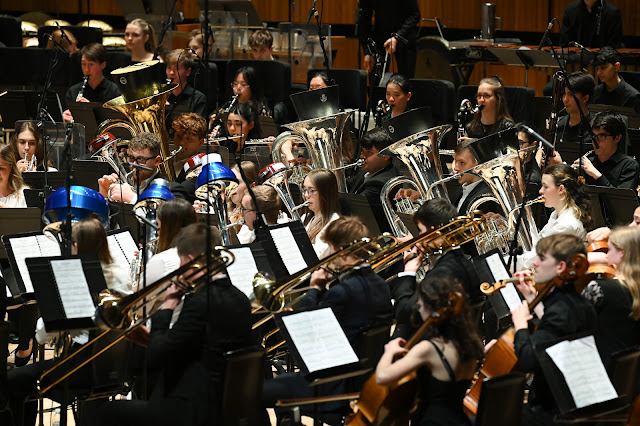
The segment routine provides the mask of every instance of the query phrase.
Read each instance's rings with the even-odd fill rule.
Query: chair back
[[[221,407],[221,425],[241,425],[246,426],[261,425],[264,413],[262,409],[262,392],[264,376],[264,348],[251,347],[231,351],[224,354],[226,360]]]
[[[520,374],[509,374],[485,379],[483,379],[475,426],[510,426],[520,424],[523,405],[525,377]]]
[[[265,97],[271,102],[282,102],[289,96],[291,84],[291,65],[285,62],[278,61],[256,60],[230,60],[227,65],[226,76],[229,84],[233,82],[237,70],[243,67],[251,67],[255,69],[262,82]],[[226,90],[228,100],[231,96],[232,92],[231,86],[227,85]]]
[[[535,118],[535,111],[530,107],[534,104],[535,94],[535,89],[527,87],[505,86],[505,93],[509,112],[515,123],[524,122],[534,123]],[[464,99],[474,100],[478,85],[463,85],[458,88],[457,106]]]
[[[619,396],[625,396],[625,401],[631,404],[639,393],[638,387],[640,376],[640,347],[636,346],[613,354],[608,366],[610,379]]]
[[[194,68],[191,73],[194,88],[205,94],[207,101],[207,112],[213,111],[217,106],[218,80],[218,69],[216,63],[208,62],[208,74],[205,74],[203,63],[198,63],[194,64]]]
[[[367,104],[367,74],[365,70],[351,69],[331,69],[328,73],[329,78],[335,80],[336,84],[340,87],[340,107],[346,109],[351,108],[365,111]],[[307,74],[307,87],[313,76],[319,72],[326,72],[326,69],[310,69]]]
[[[0,16],[0,41],[7,47],[22,47],[22,31],[21,26],[22,20],[19,18],[11,16]]]
[[[412,95],[410,103],[411,108],[418,108],[426,106],[430,106],[432,110],[432,115],[436,125],[453,123],[455,119],[454,110],[455,88],[452,82],[447,80],[427,79],[410,79]]]

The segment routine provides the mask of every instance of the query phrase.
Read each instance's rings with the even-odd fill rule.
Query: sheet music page
[[[610,380],[599,355],[593,336],[587,336],[582,338],[570,341],[563,341],[546,349],[546,351],[563,375],[570,391],[577,408],[581,408],[590,405],[614,399],[618,396]]]
[[[521,300],[519,296],[513,283],[509,283],[504,287],[499,290],[503,298],[509,309],[509,310],[514,309],[521,304]]]
[[[11,238],[10,240],[11,246],[19,272],[25,287],[27,293],[34,293],[33,286],[25,260],[26,258],[39,257],[44,256],[41,250],[41,246],[48,256],[53,256],[60,255],[60,250],[59,246],[56,242],[49,239],[43,235],[31,236]]]
[[[138,249],[130,232],[118,232],[118,233],[107,236],[109,251],[112,257],[118,264],[122,265],[126,264],[130,266],[135,257],[135,253]]]
[[[294,274],[307,267],[308,266],[304,259],[289,227],[281,227],[283,228],[270,229],[269,231],[286,268],[289,274]]]
[[[94,317],[95,307],[89,291],[89,287],[82,267],[82,263],[80,259],[51,260],[51,267],[60,296],[65,313],[66,319]]]
[[[495,253],[485,258],[487,264],[496,282],[499,281],[506,280],[510,278],[510,276],[503,263],[499,254]]]
[[[358,358],[330,307],[281,317],[291,338],[309,371],[312,372],[357,362]]]
[[[233,285],[243,292],[247,297],[251,297],[253,290],[252,281],[258,270],[256,263],[250,248],[248,247],[228,249],[235,255],[235,260],[233,264],[227,267],[227,273]]]

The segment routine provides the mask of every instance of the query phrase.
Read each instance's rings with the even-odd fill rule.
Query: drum
[[[457,75],[451,65],[453,60],[448,41],[440,37],[434,36],[426,36],[417,40],[416,45],[417,52],[415,74],[415,78],[424,79],[434,79],[447,80],[453,82],[456,86],[459,84]]]

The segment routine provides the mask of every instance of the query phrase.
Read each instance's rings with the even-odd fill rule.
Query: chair
[[[263,83],[265,97],[271,102],[283,102],[288,96],[290,92],[291,82],[291,65],[285,62],[277,61],[253,60],[229,60],[227,67],[226,74],[228,83],[232,82],[238,69],[245,67],[250,67],[254,68],[262,79]],[[227,85],[226,89],[227,99],[231,97],[232,88]]]
[[[452,82],[446,80],[428,79],[410,79],[412,96],[411,101],[411,108],[419,108],[425,106],[430,106],[435,124],[441,124],[452,123],[455,121],[454,110],[455,88]]]
[[[226,425],[236,425],[257,426],[263,424],[264,414],[262,408],[262,394],[264,375],[264,348],[244,348],[224,353],[225,363],[225,370],[221,407],[221,420],[219,424]]]
[[[329,78],[335,80],[336,84],[340,86],[340,108],[352,108],[364,111],[367,105],[367,74],[365,70],[349,69],[331,69],[328,73]],[[307,83],[309,83],[312,77],[317,73],[327,71],[324,69],[310,69],[307,74]]]
[[[0,16],[0,41],[7,47],[22,47],[22,38],[21,19],[11,16]]]
[[[632,403],[639,393],[638,384],[640,377],[640,347],[633,347],[613,354],[609,363],[609,375],[612,383],[618,395],[625,395],[627,403]]]
[[[483,380],[476,419],[475,426],[510,426],[520,424],[523,405],[525,378],[522,374],[508,374]]]
[[[200,62],[195,64],[191,74],[194,88],[205,94],[207,101],[207,113],[213,111],[217,106],[218,80],[218,69],[215,63],[209,62],[208,64],[208,89],[207,86],[207,81],[205,78],[204,68]],[[198,69],[197,77],[193,77]]]
[[[618,74],[621,77],[630,85],[635,88],[635,89],[640,90],[640,72],[636,71],[619,71]]]
[[[511,116],[516,123],[521,122],[534,122],[535,116],[535,111],[530,107],[534,104],[535,94],[535,89],[527,87],[505,86],[505,91],[509,112]],[[478,86],[463,85],[458,88],[457,105],[460,105],[463,99],[474,99]]]

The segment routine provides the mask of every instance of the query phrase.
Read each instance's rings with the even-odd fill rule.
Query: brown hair
[[[266,185],[259,185],[251,189],[255,194],[257,205],[258,203],[257,209],[263,213],[269,225],[270,224],[276,224],[280,210],[280,200],[275,189]]]
[[[207,225],[204,223],[195,223],[186,226],[179,231],[174,240],[174,244],[178,251],[179,255],[184,256],[192,255],[196,257],[205,252],[207,247]],[[211,248],[222,245],[222,239],[218,228],[211,226]]]
[[[546,167],[543,174],[550,175],[554,180],[554,184],[557,186],[563,185],[566,190],[566,197],[564,200],[566,203],[566,208],[572,208],[578,218],[582,223],[585,229],[592,227],[592,219],[589,212],[589,200],[586,191],[586,185],[578,180],[578,172],[570,166],[566,164],[556,164]]]
[[[180,63],[187,69],[192,69],[195,63],[195,59],[194,56],[190,50],[186,49],[175,49],[166,54],[164,58],[167,66],[176,65]]]
[[[582,238],[572,234],[566,233],[559,233],[541,239],[536,246],[536,251],[538,255],[544,254],[553,256],[558,262],[563,261],[569,264],[575,254],[586,254],[586,248]]]
[[[272,33],[265,29],[261,29],[254,32],[249,38],[248,43],[250,48],[259,47],[271,48],[273,45],[273,38]]]
[[[636,320],[640,319],[640,228],[628,226],[614,228],[609,237],[610,243],[623,252],[621,261],[616,267],[617,274],[621,277],[619,280],[622,285],[629,290],[633,300],[630,316]]]
[[[196,135],[200,139],[205,138],[207,131],[207,126],[206,121],[202,117],[197,114],[193,113],[185,113],[180,115],[177,119],[172,122],[172,126],[175,131],[180,133]]]
[[[80,49],[80,57],[85,56],[89,60],[98,62],[101,64],[106,62],[107,57],[105,48],[102,44],[98,43],[90,43]]]
[[[143,35],[149,35],[148,39],[145,43],[144,47],[146,51],[152,53],[155,51],[156,45],[154,30],[152,26],[148,24],[145,20],[139,18],[132,20],[129,24],[135,25],[139,27],[142,31]]]
[[[35,123],[36,122],[30,121],[23,121],[18,124],[11,138],[11,144],[14,149],[14,153],[17,161],[21,158],[18,148],[17,143],[19,134],[25,131],[30,131],[34,136],[36,140],[36,150],[35,155],[38,162],[38,169],[43,169],[44,160],[44,149],[42,137],[42,133]]]
[[[168,249],[172,246],[175,237],[182,228],[190,224],[197,222],[197,217],[192,205],[186,200],[176,198],[162,203],[158,209],[157,214],[160,221],[160,228],[158,240],[158,253]]]
[[[204,47],[204,35],[200,29],[196,29],[192,30],[191,35],[187,42],[187,46],[191,40],[194,40],[202,46]],[[208,50],[207,48],[208,53],[211,53],[212,47],[213,49],[214,39],[211,35],[208,39]]]
[[[319,196],[320,204],[320,220],[312,227],[307,230],[310,239],[314,243],[318,234],[329,222],[333,214],[340,212],[338,193],[338,183],[335,175],[331,170],[325,169],[314,169],[306,175],[316,187]],[[314,215],[309,209],[305,219],[305,225],[309,224]]]
[[[462,284],[448,270],[436,269],[427,274],[425,278],[417,287],[417,295],[423,303],[426,309],[433,314],[437,311],[450,305],[449,297],[454,292],[459,292],[464,299],[461,311],[456,314],[448,315],[427,329],[424,336],[425,338],[441,337],[452,342],[456,348],[461,361],[480,360],[484,354],[484,347],[478,334],[477,327],[468,304]],[[416,309],[413,318],[422,321]]]
[[[326,229],[323,238],[325,242],[336,248],[345,247],[355,241],[366,237],[369,238],[371,237],[369,230],[363,222],[357,217],[352,216],[348,217],[343,216],[329,224]]]
[[[496,96],[496,112],[495,121],[490,129],[490,133],[495,133],[497,124],[503,119],[512,120],[508,110],[508,106],[504,87],[501,82],[497,77],[490,77],[488,78],[481,79],[478,86],[486,84],[492,87],[494,96]],[[481,114],[475,114],[470,126],[470,130],[475,133],[482,133],[483,129],[481,121]]]
[[[144,132],[135,136],[130,140],[129,145],[129,149],[140,151],[148,147],[152,155],[159,155],[160,153],[161,140],[159,136],[148,132]]]
[[[109,264],[114,262],[110,254],[107,239],[107,234],[101,223],[96,218],[90,218],[74,223],[72,227],[72,240],[76,245],[78,254],[92,253],[96,253],[101,263]]]
[[[6,144],[0,147],[0,159],[1,159],[8,163],[11,168],[11,171],[9,176],[8,187],[13,193],[19,190],[24,186],[23,178],[21,173],[17,166],[17,162],[16,157],[13,146],[9,144]]]

